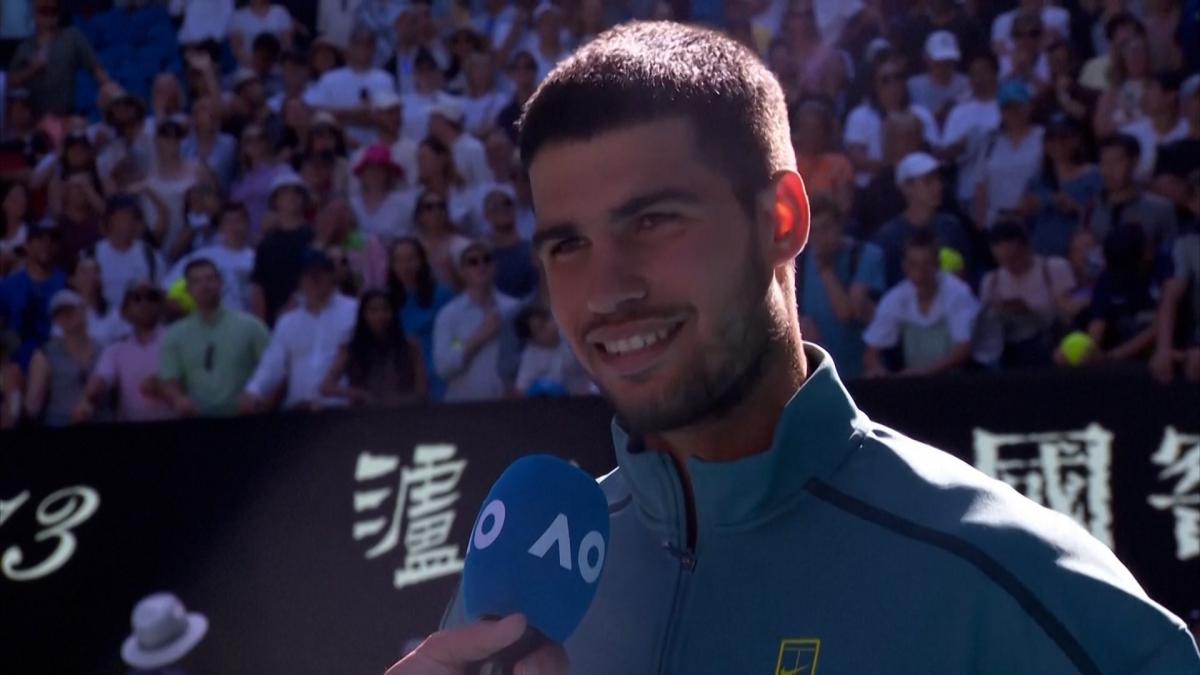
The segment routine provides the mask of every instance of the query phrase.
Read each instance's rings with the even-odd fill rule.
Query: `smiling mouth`
[[[658,365],[687,320],[678,320],[667,325],[649,326],[636,332],[590,341],[604,366],[619,376],[630,376],[645,373]]]

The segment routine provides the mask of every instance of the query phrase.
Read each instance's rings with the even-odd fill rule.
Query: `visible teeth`
[[[666,338],[670,333],[670,329],[663,329],[653,333],[642,335],[637,335],[627,338],[603,343],[604,350],[611,354],[616,354],[621,355],[645,349]]]

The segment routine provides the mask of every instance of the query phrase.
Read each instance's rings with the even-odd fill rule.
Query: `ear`
[[[766,249],[766,259],[775,267],[782,265],[790,265],[806,246],[810,231],[810,209],[805,187],[802,179],[795,171],[783,171],[776,175],[769,195],[765,195],[767,203],[766,214],[769,224],[769,235],[763,243]]]

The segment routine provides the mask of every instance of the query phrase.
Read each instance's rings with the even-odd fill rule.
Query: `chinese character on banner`
[[[1200,434],[1181,434],[1173,427],[1167,427],[1159,449],[1150,457],[1153,463],[1164,468],[1157,474],[1160,481],[1174,483],[1170,493],[1149,495],[1147,501],[1154,509],[1170,510],[1175,520],[1176,557],[1182,562],[1200,556]]]
[[[1027,497],[1043,505],[1070,516],[1108,547],[1113,547],[1110,476],[1113,433],[1094,423],[1081,430],[1024,434],[998,434],[979,429],[974,429],[974,446],[976,466],[983,472],[1010,485]]]
[[[468,461],[456,458],[456,447],[448,444],[416,445],[411,465],[401,465],[399,455],[360,453],[354,474],[359,487],[354,494],[354,508],[359,518],[354,524],[353,537],[356,541],[373,540],[374,544],[364,554],[368,560],[394,551],[402,542],[404,563],[395,570],[394,585],[399,589],[462,571],[464,562],[457,544],[449,543],[456,512],[454,506],[460,495],[457,488]]]

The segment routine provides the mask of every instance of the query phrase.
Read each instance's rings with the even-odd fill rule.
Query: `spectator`
[[[418,146],[416,142],[402,134],[402,113],[401,98],[393,92],[380,92],[371,100],[374,113],[375,126],[378,136],[378,144],[389,149],[393,162],[400,167],[401,171],[398,177],[398,188],[413,188],[418,182]],[[351,156],[351,165],[358,165],[367,149],[361,148]],[[405,214],[402,219],[407,220],[409,216]]]
[[[180,45],[190,45],[208,42],[223,42],[226,38],[230,22],[234,13],[234,0],[169,0],[169,10],[173,17],[182,17],[177,38]]]
[[[161,232],[161,250],[167,262],[173,262],[187,253],[190,241],[187,231],[189,226],[185,221],[185,195],[203,176],[201,167],[195,162],[184,158],[182,150],[183,140],[188,132],[188,121],[180,115],[158,120],[155,147],[155,161],[146,180],[146,186],[167,208],[167,221],[158,228]]]
[[[375,67],[383,67],[395,49],[396,24],[402,14],[410,3],[403,0],[360,0],[353,14],[353,24],[346,41],[338,44],[343,47],[353,42],[356,29],[365,29],[374,42],[373,57]]]
[[[402,96],[402,128],[404,136],[415,142],[419,142],[429,134],[429,118],[431,109],[445,97],[443,77],[439,64],[428,50],[420,49],[414,58],[414,89]]]
[[[1077,59],[1073,45],[1065,40],[1056,40],[1046,50],[1049,67],[1049,78],[1046,86],[1035,93],[1033,107],[1035,120],[1039,123],[1044,123],[1058,115],[1065,115],[1089,127],[1091,114],[1099,94],[1079,83]]]
[[[122,306],[122,314],[134,330],[131,336],[104,349],[72,414],[73,422],[83,422],[91,420],[104,400],[114,389],[117,393],[117,419],[124,421],[150,421],[167,419],[173,416],[171,409],[160,396],[157,375],[160,359],[163,300],[162,292],[146,280],[132,284],[126,291]]]
[[[534,262],[533,250],[529,240],[523,239],[516,229],[515,194],[511,187],[495,184],[484,192],[483,205],[484,218],[487,224],[487,239],[491,249],[494,261],[496,288],[503,294],[519,299],[529,296],[536,290],[538,283],[538,272]]]
[[[238,145],[236,138],[221,131],[218,105],[213,98],[199,98],[192,105],[191,132],[183,142],[181,147],[182,157],[186,160],[197,162],[207,168],[215,178],[221,190],[227,190],[232,183],[237,163]]]
[[[414,2],[402,2],[394,9],[395,17],[393,21],[380,28],[382,37],[387,38],[377,50],[377,62],[395,74],[399,94],[410,94],[416,89],[415,70],[415,60],[419,52],[424,51],[434,58],[439,68],[447,63],[448,59],[442,46],[435,40],[422,40],[421,27],[423,23],[430,20],[430,9],[429,2],[418,1]]]
[[[532,17],[533,31],[524,42],[524,49],[530,53],[538,64],[537,78],[539,82],[545,78],[555,66],[569,55],[569,50],[563,43],[563,18],[561,9],[547,0],[543,0],[534,8]]]
[[[126,289],[134,280],[146,279],[157,282],[165,272],[165,264],[161,256],[144,238],[145,225],[140,203],[132,195],[117,195],[109,200],[105,217],[107,235],[95,245],[94,256],[99,265],[104,298],[110,306],[120,306]]]
[[[1087,330],[1087,310],[1090,309],[1096,282],[1104,266],[1103,253],[1093,232],[1084,226],[1074,229],[1069,245],[1067,259],[1070,265],[1076,284],[1069,297],[1067,306],[1068,322],[1074,330]]]
[[[210,261],[218,270],[222,278],[222,305],[228,309],[242,311],[249,307],[251,279],[255,260],[255,249],[249,245],[249,221],[245,206],[234,203],[220,208],[216,218],[217,235],[215,241],[207,246],[197,249],[180,260],[165,280],[164,287],[171,288],[184,281],[184,271],[194,259]]]
[[[905,208],[905,200],[896,180],[897,165],[906,157],[923,149],[923,125],[917,116],[907,112],[900,112],[889,117],[883,126],[885,164],[871,179],[867,186],[858,192],[855,204],[856,236],[864,239],[873,238],[882,225],[899,215]]]
[[[932,232],[924,231],[915,234],[906,242],[904,250],[904,266],[905,280],[895,286],[882,297],[873,319],[862,337],[867,347],[864,359],[864,373],[869,377],[884,375],[890,371],[884,364],[883,350],[900,349],[901,375],[930,375],[954,370],[965,366],[971,358],[971,340],[978,304],[969,287],[953,275],[939,271],[939,246]]]
[[[326,252],[340,251],[346,262],[345,272],[355,288],[364,289],[375,289],[384,288],[387,282],[388,250],[376,235],[363,232],[357,227],[353,213],[346,199],[336,199],[327,203],[319,210],[315,220],[313,247]]]
[[[1152,68],[1156,71],[1172,70],[1180,68],[1183,64],[1183,55],[1176,38],[1182,16],[1182,0],[1150,0],[1145,7],[1145,18]]]
[[[498,117],[498,127],[507,132],[512,142],[517,143],[517,133],[516,124],[525,103],[533,94],[538,82],[537,75],[538,64],[527,51],[519,51],[512,58],[509,64],[508,75],[514,86],[514,92],[511,100],[501,111]]]
[[[263,80],[254,70],[247,68],[240,68],[231,75],[229,87],[234,95],[227,98],[224,117],[223,130],[232,136],[241,138],[246,127],[250,125],[260,125],[271,146],[277,143],[282,133],[280,120],[267,105],[267,93]]]
[[[520,163],[516,150],[506,132],[495,128],[485,139],[485,150],[489,167],[493,175],[498,183],[512,184],[514,169],[520,170]]]
[[[25,267],[0,281],[0,325],[17,336],[19,343],[11,358],[23,371],[27,370],[34,351],[39,348],[49,339],[51,331],[51,314],[48,304],[54,295],[66,287],[67,280],[62,270],[53,265],[60,231],[51,223],[43,222],[29,229],[26,245]]]
[[[100,64],[85,37],[76,28],[64,25],[66,17],[60,10],[59,0],[34,0],[35,33],[17,47],[8,70],[8,87],[27,89],[34,109],[37,113],[63,117],[73,114],[76,109],[74,81],[77,72],[88,72],[101,84],[108,82],[108,75]]]
[[[463,180],[466,188],[475,188],[494,179],[488,164],[483,144],[472,135],[464,131],[464,113],[460,104],[450,99],[444,99],[431,109],[429,123],[430,136],[445,145],[450,151],[454,166]]]
[[[467,89],[467,76],[466,71],[468,63],[472,56],[479,55],[484,57],[490,67],[492,60],[492,55],[483,37],[476,32],[469,26],[465,25],[456,29],[445,38],[447,49],[449,64],[444,73],[445,87],[448,93],[460,97],[464,95]]]
[[[103,210],[106,188],[98,172],[95,151],[85,131],[68,132],[63,141],[61,151],[55,155],[56,160],[50,168],[48,179],[44,183],[47,188],[47,206],[50,213],[62,214],[64,207],[66,183],[74,181],[83,189],[82,196],[86,198],[89,206],[98,212]],[[39,172],[34,173],[33,179],[37,185]]]
[[[1066,257],[1072,234],[1085,216],[1091,213],[1100,196],[1102,185],[1100,173],[1095,165],[1086,161],[1084,142],[1084,128],[1072,118],[1061,114],[1051,120],[1046,128],[1044,138],[1044,155],[1041,171],[1030,180],[1019,210],[1031,221],[1031,242],[1034,253],[1046,256]]]
[[[1100,350],[1096,359],[1107,361],[1145,360],[1156,345],[1156,295],[1158,291],[1155,267],[1145,231],[1136,225],[1123,224],[1114,228],[1104,240],[1104,255],[1106,266],[1097,281],[1091,306],[1088,333]]]
[[[252,276],[251,312],[271,326],[289,304],[300,280],[305,251],[310,247],[313,237],[313,230],[308,224],[305,215],[311,204],[308,188],[299,177],[291,173],[282,173],[272,182],[270,194],[272,225],[257,248]]]
[[[280,60],[280,91],[275,93],[268,99],[267,106],[274,114],[282,114],[284,110],[284,103],[289,100],[297,99],[303,101],[313,86],[308,62],[304,55],[295,51],[288,51],[283,54]]]
[[[480,240],[456,242],[452,252],[454,262],[464,281],[464,291],[443,308],[436,318],[434,332],[434,361],[438,375],[446,382],[445,401],[450,402],[503,398],[507,389],[498,372],[498,335],[504,318],[516,305],[516,301],[494,289],[495,270],[489,247]]]
[[[26,178],[29,174],[53,148],[53,142],[47,133],[38,127],[39,118],[31,106],[29,90],[21,89],[10,89],[6,92],[2,139],[0,143],[0,177],[11,180]]]
[[[262,412],[286,379],[286,392],[283,407],[288,410],[301,408],[315,410],[325,407],[344,405],[346,401],[322,395],[322,385],[339,352],[351,338],[358,309],[358,302],[337,292],[334,265],[328,256],[316,250],[304,250],[300,280],[300,299],[297,308],[283,313],[275,327],[268,347],[246,387],[239,408],[242,413]]]
[[[998,62],[995,56],[988,52],[983,52],[973,57],[969,63],[970,96],[956,105],[948,115],[937,154],[944,160],[955,164],[957,171],[957,185],[955,193],[960,209],[969,212],[982,165],[981,159],[990,139],[1000,124],[1000,109],[997,101],[998,81]]]
[[[875,301],[885,290],[883,253],[878,246],[845,236],[843,212],[838,204],[827,196],[815,196],[810,201],[810,237],[808,247],[797,260],[796,279],[796,294],[803,332],[806,339],[820,344],[835,357],[840,374],[848,380],[860,377],[865,348],[861,338],[863,329],[870,321],[875,309]]]
[[[943,192],[943,185],[938,161],[926,153],[912,153],[902,160],[896,170],[896,183],[903,194],[906,206],[902,213],[881,227],[875,238],[875,243],[882,249],[885,283],[895,287],[905,275],[906,242],[918,232],[930,232],[940,246],[955,250],[965,261],[967,270],[974,271],[972,240],[965,226],[953,215],[940,210]]]
[[[18,337],[9,331],[0,330],[0,431],[11,429],[17,425],[23,409],[23,380],[20,369],[16,364],[11,361],[11,357],[18,347],[20,341]]]
[[[817,23],[812,0],[798,0],[791,4],[784,19],[784,28],[779,37],[797,67],[797,84],[800,95],[826,97],[834,101],[844,89],[848,77],[845,55],[823,40]]]
[[[348,44],[348,40],[344,43],[336,43],[324,35],[318,35],[309,47],[308,58],[311,82],[317,81],[326,73],[343,65],[345,61],[343,52],[344,46]]]
[[[354,406],[393,407],[425,401],[428,394],[423,355],[415,338],[406,336],[398,317],[398,312],[387,292],[373,289],[364,294],[359,306],[357,322],[350,342],[340,350],[321,387],[321,392],[324,397],[349,400]]]
[[[1050,84],[1051,76],[1048,59],[1042,48],[1048,43],[1045,36],[1046,25],[1036,12],[1019,11],[1012,22],[1012,48],[1000,57],[1000,77],[1005,80],[1013,80],[1022,82],[1030,89],[1031,95],[1042,91]]]
[[[525,346],[521,354],[519,368],[515,384],[518,393],[522,396],[534,396],[540,393],[555,392],[561,395],[586,395],[596,393],[596,389],[566,342],[562,340],[558,327],[549,311],[539,305],[530,305],[520,311],[514,319],[519,339]]]
[[[477,32],[489,39],[491,44],[498,50],[506,46],[510,47],[521,38],[525,30],[524,21],[528,18],[528,14],[522,15],[510,0],[485,0],[483,4],[483,11],[473,14],[472,21]]]
[[[15,181],[0,184],[0,279],[8,275],[22,263],[25,253],[25,245],[28,234],[31,210],[28,190],[24,183]]]
[[[263,221],[268,209],[273,186],[278,178],[286,173],[286,168],[277,164],[273,156],[263,128],[258,125],[247,125],[242,133],[240,147],[239,176],[232,185],[229,196],[231,200],[245,205],[250,218],[251,240],[258,240],[263,232]]]
[[[61,204],[60,210],[50,209],[50,213],[57,213],[56,223],[62,235],[59,245],[56,262],[61,268],[70,269],[81,253],[94,247],[102,238],[102,217],[107,204],[102,195],[97,193],[89,177],[85,174],[76,173],[64,181],[55,180],[52,184],[56,186],[51,192]]]
[[[354,173],[362,185],[360,193],[351,195],[350,204],[359,226],[364,233],[377,236],[387,246],[399,238],[412,234],[412,224],[409,218],[413,211],[416,196],[415,191],[402,189],[403,168],[395,162],[390,149],[382,145],[375,145],[367,148],[355,166]]]
[[[416,340],[424,360],[424,370],[428,379],[429,399],[440,402],[444,394],[445,385],[436,372],[433,362],[433,335],[435,320],[440,310],[454,298],[453,292],[447,287],[437,283],[434,278],[426,250],[417,238],[404,238],[397,241],[392,251],[387,287],[393,303],[398,308],[400,321],[409,336]]]
[[[470,54],[465,61],[464,69],[466,87],[462,104],[464,115],[463,127],[471,134],[480,139],[486,138],[496,129],[499,115],[508,102],[507,96],[496,88],[495,73],[491,55],[485,51],[477,51]]]
[[[1134,180],[1135,167],[1138,160],[1140,147],[1136,139],[1124,134],[1118,134],[1103,141],[1100,148],[1100,166],[1104,187],[1102,197],[1092,214],[1091,227],[1099,240],[1104,241],[1119,225],[1136,224],[1142,228],[1145,242],[1150,251],[1157,253],[1175,237],[1177,230],[1176,210],[1165,200],[1142,190]]]
[[[1070,38],[1071,15],[1066,9],[1049,3],[1045,0],[1019,0],[1017,8],[999,15],[993,23],[991,35],[993,50],[1000,55],[1005,55],[1015,49],[1015,41],[1020,40],[1018,18],[1023,14],[1031,14],[1039,19],[1046,28],[1059,38]]]
[[[86,307],[88,334],[102,349],[128,336],[132,330],[123,317],[119,307],[110,304],[104,297],[100,266],[94,257],[80,256],[76,262],[68,279],[68,287],[80,295]]]
[[[980,26],[956,0],[930,0],[914,7],[898,24],[892,40],[893,44],[899,45],[907,62],[911,64],[921,63],[929,35],[938,31],[947,31],[954,35],[958,44],[966,49],[968,62],[980,53],[990,53]]]
[[[449,220],[446,200],[436,192],[426,191],[419,198],[414,216],[417,234],[423,248],[427,252],[432,272],[437,283],[449,289],[460,289],[460,284],[452,254],[454,244],[462,241],[463,237]]]
[[[1132,136],[1139,142],[1140,153],[1134,176],[1139,183],[1146,183],[1153,175],[1159,147],[1187,138],[1190,131],[1188,121],[1182,118],[1180,107],[1180,88],[1183,80],[1178,72],[1160,72],[1147,81],[1141,100],[1143,116],[1121,128],[1121,132]]]
[[[218,228],[223,201],[219,190],[207,174],[185,193],[183,206],[185,227],[182,234],[186,249],[190,252],[212,245],[219,237]]]
[[[478,204],[477,198],[457,169],[449,146],[431,135],[418,145],[418,180],[421,190],[442,196],[446,206],[450,224],[463,232],[470,232],[476,229],[471,217]]]
[[[124,187],[142,180],[146,177],[154,160],[154,127],[147,124],[145,103],[139,98],[125,92],[114,82],[101,88],[101,96],[107,98],[104,118],[107,126],[103,134],[112,136],[107,142],[97,159],[97,167],[103,179],[110,180]]]
[[[253,373],[268,342],[269,336],[264,325],[251,315],[221,307],[222,285],[220,272],[212,262],[205,259],[196,259],[188,264],[184,273],[188,293],[195,303],[195,312],[169,327],[163,338],[159,374],[163,392],[176,414],[183,416],[227,416],[236,412],[239,394]]]
[[[1152,375],[1165,384],[1173,380],[1177,362],[1189,382],[1200,382],[1200,231],[1193,231],[1179,237],[1174,243],[1171,254],[1172,275],[1163,285],[1156,318],[1158,329],[1155,350],[1150,364]],[[1194,182],[1189,189],[1189,207],[1193,219],[1200,220],[1200,189]]]
[[[1167,198],[1179,207],[1185,206],[1189,177],[1200,169],[1200,73],[1189,77],[1180,87],[1180,99],[1188,129],[1186,136],[1160,148],[1157,157],[1154,173],[1154,191]]]
[[[910,103],[904,75],[904,65],[893,52],[883,51],[874,57],[871,80],[872,88],[867,98],[850,112],[845,124],[844,139],[846,152],[857,171],[857,182],[859,186],[866,186],[874,175],[886,166],[884,151],[884,124],[887,117],[900,112],[909,112],[919,119],[923,128],[922,138],[931,144],[937,140],[937,125],[932,115],[922,107]]]
[[[1092,34],[1096,56],[1085,63],[1079,77],[1080,84],[1095,92],[1103,92],[1108,88],[1112,81],[1117,46],[1135,37],[1145,37],[1145,29],[1140,20],[1133,14],[1125,10],[1124,3],[1116,3],[1115,6],[1107,4],[1093,27]]]
[[[1030,180],[1037,174],[1043,159],[1043,128],[1032,123],[1030,106],[1031,96],[1029,88],[1019,80],[1009,80],[999,89],[998,100],[1001,112],[1000,129],[992,135],[981,157],[982,164],[974,200],[974,217],[980,226],[989,227],[1004,212],[1016,209]]]
[[[792,141],[798,169],[809,195],[827,195],[833,198],[843,213],[849,213],[853,203],[855,185],[853,168],[845,154],[834,150],[832,146],[836,139],[833,110],[826,101],[819,99],[810,99],[800,104],[793,115],[792,130]]]
[[[229,43],[234,55],[242,66],[249,66],[252,61],[251,48],[256,38],[263,33],[269,33],[275,36],[285,49],[291,49],[293,40],[293,20],[287,9],[282,5],[273,4],[268,0],[249,0],[248,4],[234,12],[230,20],[228,28]]]
[[[87,318],[82,299],[73,291],[65,289],[56,292],[49,305],[50,314],[61,335],[53,337],[33,354],[30,364],[25,400],[26,416],[47,426],[60,427],[72,423],[74,411],[84,396],[84,387],[100,356],[101,348],[87,333]]]
[[[163,72],[155,76],[151,89],[150,120],[157,125],[171,117],[185,114],[183,90],[178,79],[173,73]]]
[[[1100,98],[1093,117],[1094,133],[1097,138],[1105,138],[1125,126],[1136,121],[1143,116],[1141,98],[1151,77],[1151,68],[1148,44],[1144,36],[1136,35],[1115,44],[1109,85]]]
[[[969,93],[970,86],[968,78],[956,70],[962,57],[955,35],[948,31],[937,31],[929,35],[925,47],[925,57],[926,71],[909,78],[907,85],[910,99],[915,104],[923,107],[932,114],[939,124],[946,119],[952,107]]]
[[[269,100],[280,94],[283,89],[279,66],[279,59],[282,49],[280,42],[275,36],[269,33],[261,33],[253,41],[252,47],[250,68],[262,83],[266,109],[270,111]]]
[[[313,108],[330,112],[346,130],[348,136],[355,146],[369,145],[377,141],[371,105],[372,96],[379,92],[394,91],[395,85],[391,75],[374,66],[375,39],[365,27],[359,26],[352,33],[345,66],[325,73],[305,96],[305,102]]]
[[[991,251],[999,267],[985,275],[980,286],[981,311],[978,322],[977,334],[988,333],[994,340],[998,365],[1007,368],[1050,366],[1058,337],[1062,335],[1070,317],[1069,297],[1076,285],[1068,262],[1060,257],[1044,257],[1033,253],[1027,231],[1019,219],[1000,220],[988,233]]]

